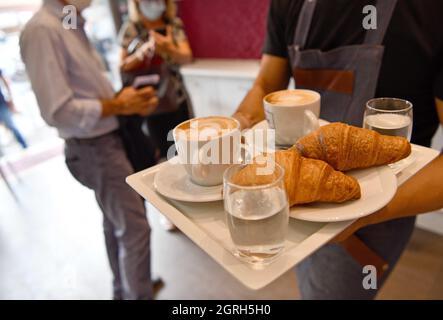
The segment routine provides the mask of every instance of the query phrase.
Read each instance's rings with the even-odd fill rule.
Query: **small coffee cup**
[[[269,128],[275,130],[275,142],[277,146],[291,146],[301,137],[319,128],[320,103],[321,99],[320,94],[312,90],[292,89],[287,89],[270,93],[264,97],[263,102],[266,118]]]
[[[173,133],[174,139],[179,161],[184,167],[193,183],[203,186],[214,186],[222,184],[224,171],[231,165],[239,162],[241,136],[240,125],[236,119],[230,117],[214,116],[209,117],[197,118],[185,121],[174,128]]]

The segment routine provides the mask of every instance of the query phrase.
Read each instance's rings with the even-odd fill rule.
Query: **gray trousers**
[[[363,278],[368,275],[363,273],[363,267],[341,246],[337,244],[329,244],[323,247],[306,259],[296,267],[297,280],[302,299],[357,299],[361,300],[366,299],[373,299],[400,257],[410,238],[415,225],[415,217],[409,217],[390,221],[366,227],[358,231],[356,234],[367,246],[375,252],[389,264],[389,268],[384,274],[382,278],[378,280],[377,286],[377,290],[371,289],[364,289],[363,284]]]
[[[94,139],[70,139],[66,141],[65,149],[66,163],[72,175],[83,185],[93,190],[98,203],[103,213],[103,226],[108,257],[114,278],[113,285],[115,299],[152,299],[152,288],[150,270],[150,229],[147,219],[143,200],[125,183],[125,178],[134,172],[127,158],[120,138],[117,133],[113,132]]]

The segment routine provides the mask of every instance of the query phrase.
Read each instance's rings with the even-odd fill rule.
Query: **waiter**
[[[98,203],[104,215],[103,223],[107,252],[114,279],[113,283],[114,299],[151,299],[153,295],[150,272],[150,231],[142,199],[125,184],[125,177],[133,173],[119,136],[116,115],[149,115],[156,107],[158,102],[153,90],[149,88],[137,91],[131,88],[125,88],[116,97],[109,81],[104,74],[104,69],[99,56],[89,43],[83,28],[84,22],[80,14],[92,1],[72,0],[68,3],[74,5],[78,14],[76,28],[68,28],[63,25],[64,16],[63,9],[69,1],[53,0],[45,0],[41,8],[26,25],[20,39],[21,54],[24,62],[43,117],[48,124],[57,128],[60,136],[66,141],[65,153],[67,166],[74,177],[81,183],[94,191]],[[76,199],[72,197],[72,203],[66,203],[67,206],[75,204]]]
[[[414,106],[414,125],[412,135],[412,143],[429,146],[439,123],[435,104],[443,111],[443,59],[443,31],[440,27],[440,14],[443,10],[443,2],[438,0],[352,0],[272,0],[270,7],[266,37],[260,71],[253,87],[242,102],[234,115],[244,127],[249,127],[265,118],[261,100],[268,93],[287,88],[290,76],[294,77],[297,88],[311,89],[320,92],[322,97],[321,117],[329,121],[340,121],[358,126],[362,126],[365,101],[375,97],[396,97],[410,100]],[[377,256],[387,262],[389,268],[378,284],[378,289],[400,257],[413,231],[416,214],[437,209],[443,206],[441,185],[443,161],[439,158],[401,187],[392,202],[381,211],[357,222],[341,236],[339,240],[344,240],[356,230],[356,241],[361,241]],[[366,290],[362,284],[362,268],[341,245],[329,243],[300,264],[296,271],[302,298],[307,299],[372,299],[378,290]],[[361,12],[368,5],[374,6],[376,10],[376,28],[365,30],[363,20],[367,14]],[[424,192],[434,187],[432,194]]]

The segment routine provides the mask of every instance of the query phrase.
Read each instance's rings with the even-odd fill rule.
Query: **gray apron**
[[[397,0],[377,0],[377,29],[367,31],[363,44],[343,46],[326,52],[316,49],[303,50],[306,42],[317,0],[305,0],[299,16],[299,20],[294,35],[294,42],[289,48],[289,54],[294,77],[297,88],[315,90],[321,94],[321,110],[320,117],[331,122],[343,122],[357,126],[362,126],[365,103],[375,95],[376,88],[384,51],[383,40],[394,10]]]

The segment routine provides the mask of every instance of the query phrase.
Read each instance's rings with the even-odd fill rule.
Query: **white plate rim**
[[[250,130],[263,129],[268,129],[267,120],[262,120],[250,128]],[[322,119],[319,119],[319,125],[322,126],[329,124],[330,124],[330,122],[326,120]]]
[[[161,166],[155,174],[154,181],[154,187],[157,192],[162,195],[170,199],[175,200],[186,202],[191,202],[200,203],[220,201],[224,199],[221,191],[223,187],[222,185],[211,187],[199,187],[202,188],[212,188],[218,191],[211,195],[196,196],[193,194],[188,196],[182,196],[176,193],[168,191],[172,189],[165,189],[162,185],[164,183],[159,183],[159,179],[163,171],[170,170],[172,166],[178,166],[175,168],[178,168],[182,165],[178,164],[173,164],[166,162]],[[197,188],[200,186],[196,186]]]

